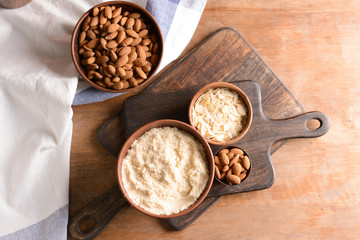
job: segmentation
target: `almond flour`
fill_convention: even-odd
[[[126,191],[131,200],[140,207],[152,213],[162,215],[167,215],[179,212],[191,206],[200,196],[204,190],[209,179],[209,172],[204,147],[193,136],[184,131],[174,127],[164,127],[160,128],[154,128],[146,132],[135,141],[131,146],[123,160],[122,167],[122,180]]]

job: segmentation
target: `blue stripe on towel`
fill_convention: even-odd
[[[173,0],[161,0],[151,1],[149,0],[147,3],[146,8],[154,17],[158,23],[162,32],[163,37],[164,41],[165,42],[167,35],[173,20],[179,1]],[[163,13],[165,12],[166,14]]]
[[[19,230],[13,233],[0,237],[0,240],[50,240],[48,239],[55,240],[62,240],[67,239],[67,231],[64,231],[67,229],[68,217],[68,204],[55,211],[50,216],[43,220],[28,227]]]

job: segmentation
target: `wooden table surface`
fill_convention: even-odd
[[[325,136],[314,139],[300,139],[290,140],[272,156],[276,177],[274,185],[269,189],[223,197],[187,229],[179,232],[171,230],[163,221],[144,215],[133,208],[125,208],[96,239],[157,239],[161,238],[196,239],[360,239],[360,0],[347,1],[339,0],[248,1],[208,0],[207,4],[194,36],[182,55],[182,57],[213,32],[222,27],[228,26],[236,28],[248,41],[308,111],[317,110],[325,113],[331,120],[330,130]],[[112,116],[121,109],[122,103],[127,96],[123,95],[103,102],[73,107],[74,113],[73,120],[74,124],[70,168],[70,217],[90,201],[116,183],[116,159],[106,152],[98,142],[96,136],[98,128]]]

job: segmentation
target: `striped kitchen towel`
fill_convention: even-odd
[[[86,83],[78,83],[78,74],[71,60],[70,43],[72,31],[80,16],[90,8],[103,1],[97,0],[34,0],[25,6],[17,9],[0,9],[0,122],[0,144],[1,148],[0,161],[0,240],[48,240],[67,239],[68,208],[69,202],[69,168],[72,131],[72,104],[85,104],[109,99],[118,95],[95,90]],[[136,0],[134,2],[144,7],[152,13],[160,25],[165,42],[162,67],[178,57],[192,37],[207,0]]]

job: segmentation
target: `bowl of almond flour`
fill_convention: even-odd
[[[208,193],[212,185],[214,176],[214,158],[210,147],[206,140],[194,128],[187,124],[176,120],[159,120],[145,125],[133,133],[127,140],[120,151],[117,170],[119,186],[124,196],[129,202],[133,206],[140,211],[150,216],[162,218],[169,218],[181,216],[191,211],[199,205],[204,199]]]

